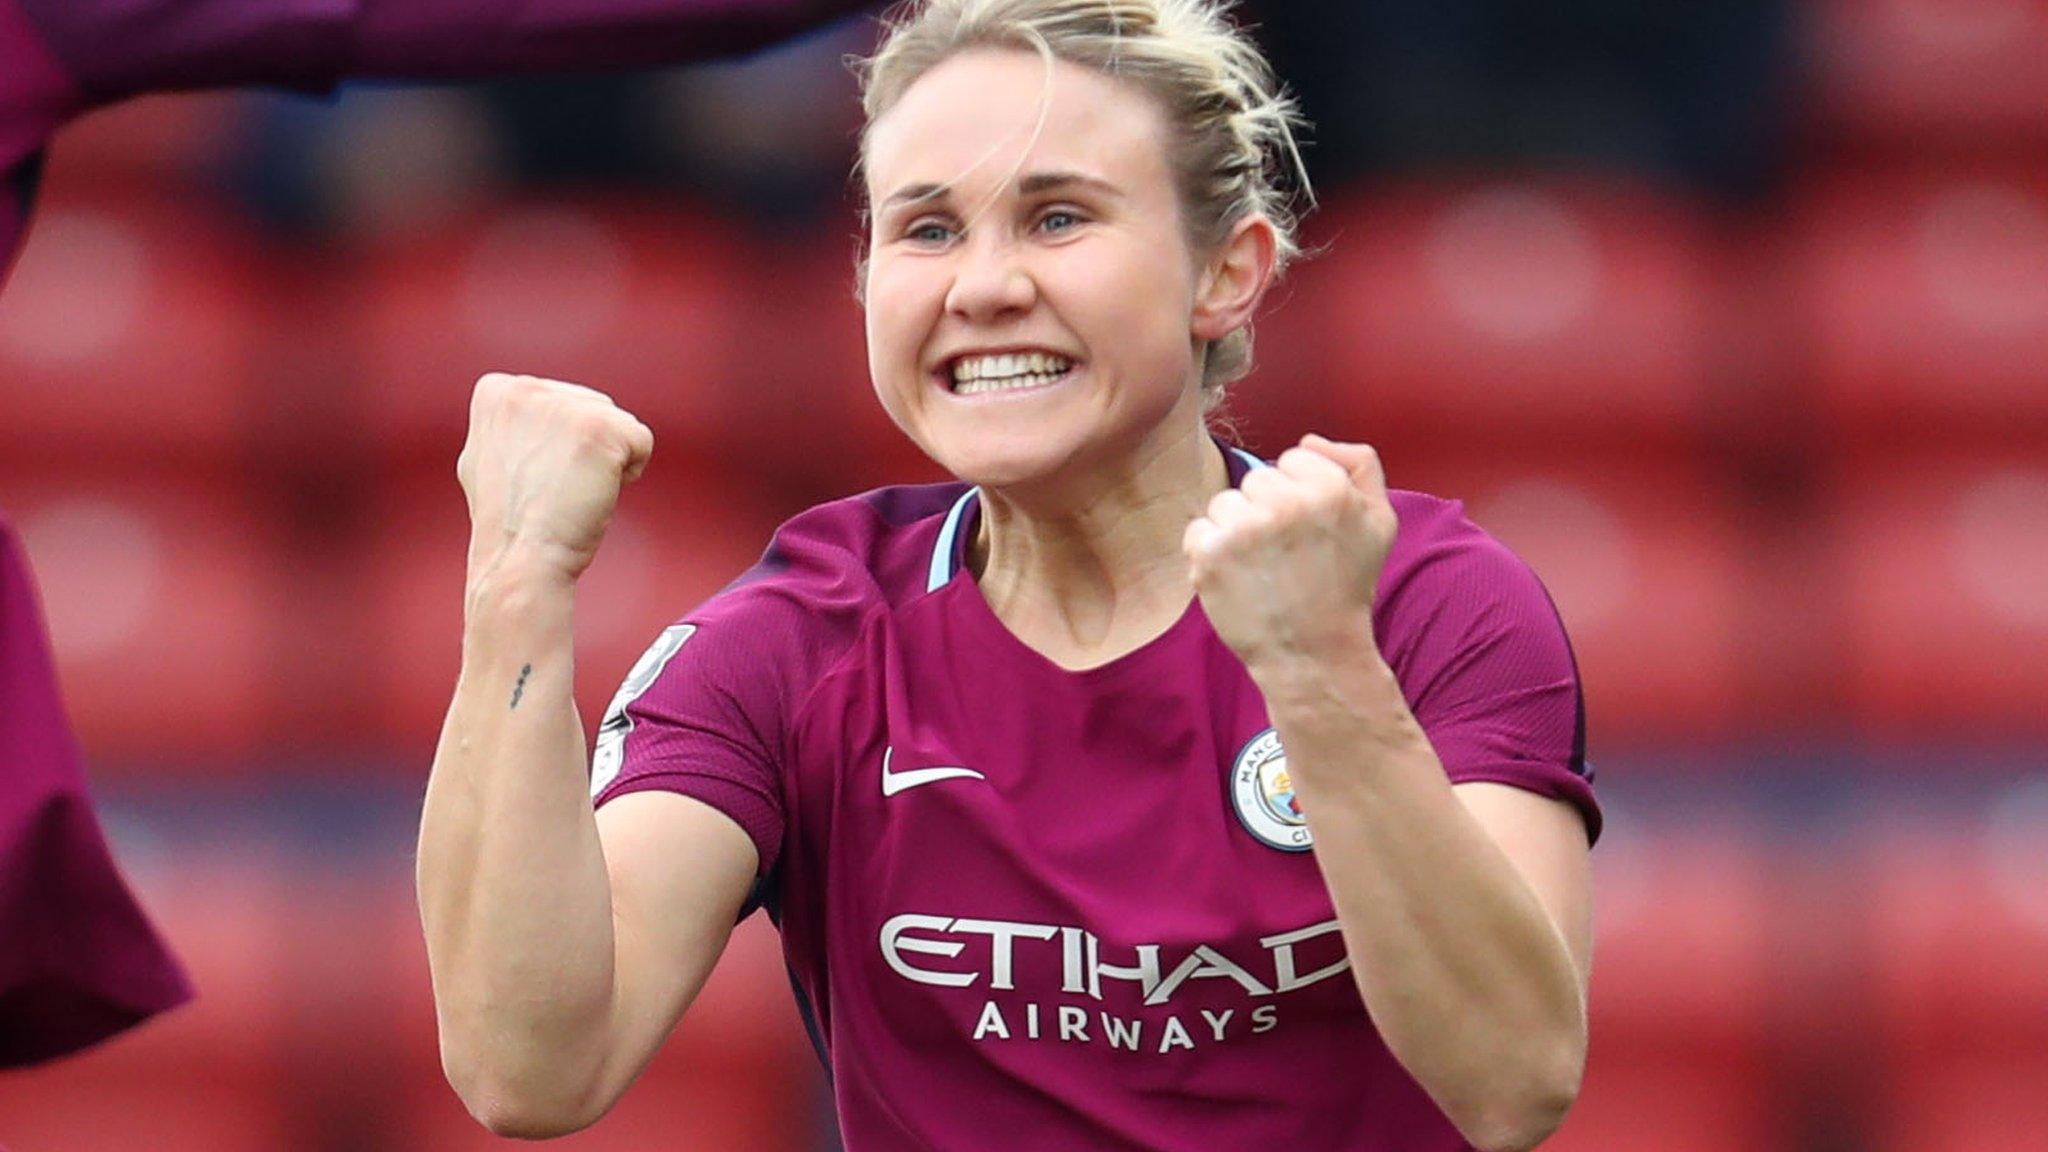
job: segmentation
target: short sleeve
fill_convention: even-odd
[[[632,668],[606,710],[593,753],[591,787],[596,806],[633,791],[666,790],[699,799],[729,816],[747,832],[759,854],[761,875],[770,874],[778,857],[787,819],[780,780],[786,703],[776,645],[778,631],[739,605],[715,600],[686,621],[667,628]]]
[[[1402,510],[1402,532],[1418,536],[1383,578],[1378,616],[1384,650],[1410,705],[1453,783],[1497,782],[1571,804],[1586,822],[1589,841],[1597,839],[1603,822],[1585,752],[1585,712],[1582,685],[1562,620],[1537,575],[1506,547],[1463,518],[1459,505],[1432,500],[1425,506]]]
[[[783,525],[758,564],[705,604],[663,632],[630,671],[605,712],[592,758],[591,791],[597,806],[632,791],[665,790],[699,799],[733,818],[756,844],[763,878],[773,873],[791,817],[785,771],[791,739],[804,704],[826,669],[853,643],[876,604],[875,583],[852,539],[877,519],[859,502],[840,502],[815,508]]]

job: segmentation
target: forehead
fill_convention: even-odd
[[[1142,193],[1151,181],[1168,184],[1163,117],[1155,102],[1141,90],[1084,66],[1056,59],[1049,71],[1042,57],[1029,50],[977,49],[952,57],[919,78],[869,130],[865,166],[871,202],[906,184],[930,183],[985,190],[1015,171],[1054,169],[1098,176],[1134,193]]]

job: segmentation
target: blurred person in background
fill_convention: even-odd
[[[831,1074],[846,1147],[1529,1149],[1550,1134],[1574,1098],[1585,1058],[1591,842],[1598,832],[1578,678],[1559,616],[1530,569],[1441,499],[1387,488],[1373,449],[1310,436],[1269,465],[1212,437],[1206,415],[1250,365],[1250,320],[1295,247],[1286,195],[1294,115],[1258,51],[1210,0],[937,0],[907,6],[865,71],[866,339],[872,384],[895,423],[958,482],[888,489],[816,507],[783,525],[760,564],[665,632],[626,677],[588,750],[572,694],[576,584],[599,550],[622,489],[650,465],[654,434],[601,391],[498,373],[479,381],[458,472],[472,515],[462,663],[422,812],[417,876],[447,1075],[474,1114],[497,1133],[539,1138],[584,1128],[608,1111],[688,1009],[741,917],[761,905],[774,916],[813,1039]]]
[[[58,127],[89,109],[145,92],[250,85],[323,91],[353,76],[424,79],[660,65],[749,49],[864,6],[851,0],[699,4],[678,0],[412,0],[287,7],[244,0],[0,0],[0,276],[11,265],[35,192],[46,145]],[[192,989],[116,871],[91,809],[78,748],[65,723],[31,575],[11,529],[0,520],[0,1066],[28,1064],[74,1051],[185,1001]]]
[[[1730,195],[1756,194],[1774,185],[1782,159],[1790,4],[1785,0],[1737,0],[1713,5],[1566,0],[1537,5],[1490,0],[1289,0],[1258,5],[1261,34],[1318,125],[1315,159],[1318,179],[1331,184],[1366,176],[1438,171],[1487,171],[1509,166],[1634,173]]]

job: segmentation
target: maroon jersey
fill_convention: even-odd
[[[595,802],[644,789],[668,789],[712,803],[745,828],[761,854],[760,898],[779,925],[795,987],[831,1074],[849,1152],[961,1148],[1208,1150],[1234,1148],[1451,1152],[1468,1146],[1377,1035],[1351,977],[1336,918],[1261,695],[1196,603],[1155,641],[1099,668],[1069,672],[1017,640],[990,610],[962,557],[979,515],[977,493],[958,484],[887,489],[813,509],[782,527],[759,566],[667,631],[628,676],[604,719],[593,764]],[[1585,764],[1580,686],[1560,620],[1533,573],[1447,501],[1394,491],[1401,530],[1381,579],[1373,618],[1382,650],[1453,781],[1503,782],[1576,805],[1594,837],[1601,821]],[[1258,462],[1233,452],[1233,482]]]
[[[0,945],[0,1067],[25,1064],[73,1051],[191,997],[186,978],[137,907],[113,865],[91,809],[77,748],[65,725],[33,591],[13,533],[0,523],[0,782]]]

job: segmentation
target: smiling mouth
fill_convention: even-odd
[[[1051,385],[1066,377],[1075,368],[1075,362],[1058,354],[1038,352],[960,357],[952,363],[946,382],[952,394],[964,396],[1027,390]]]

